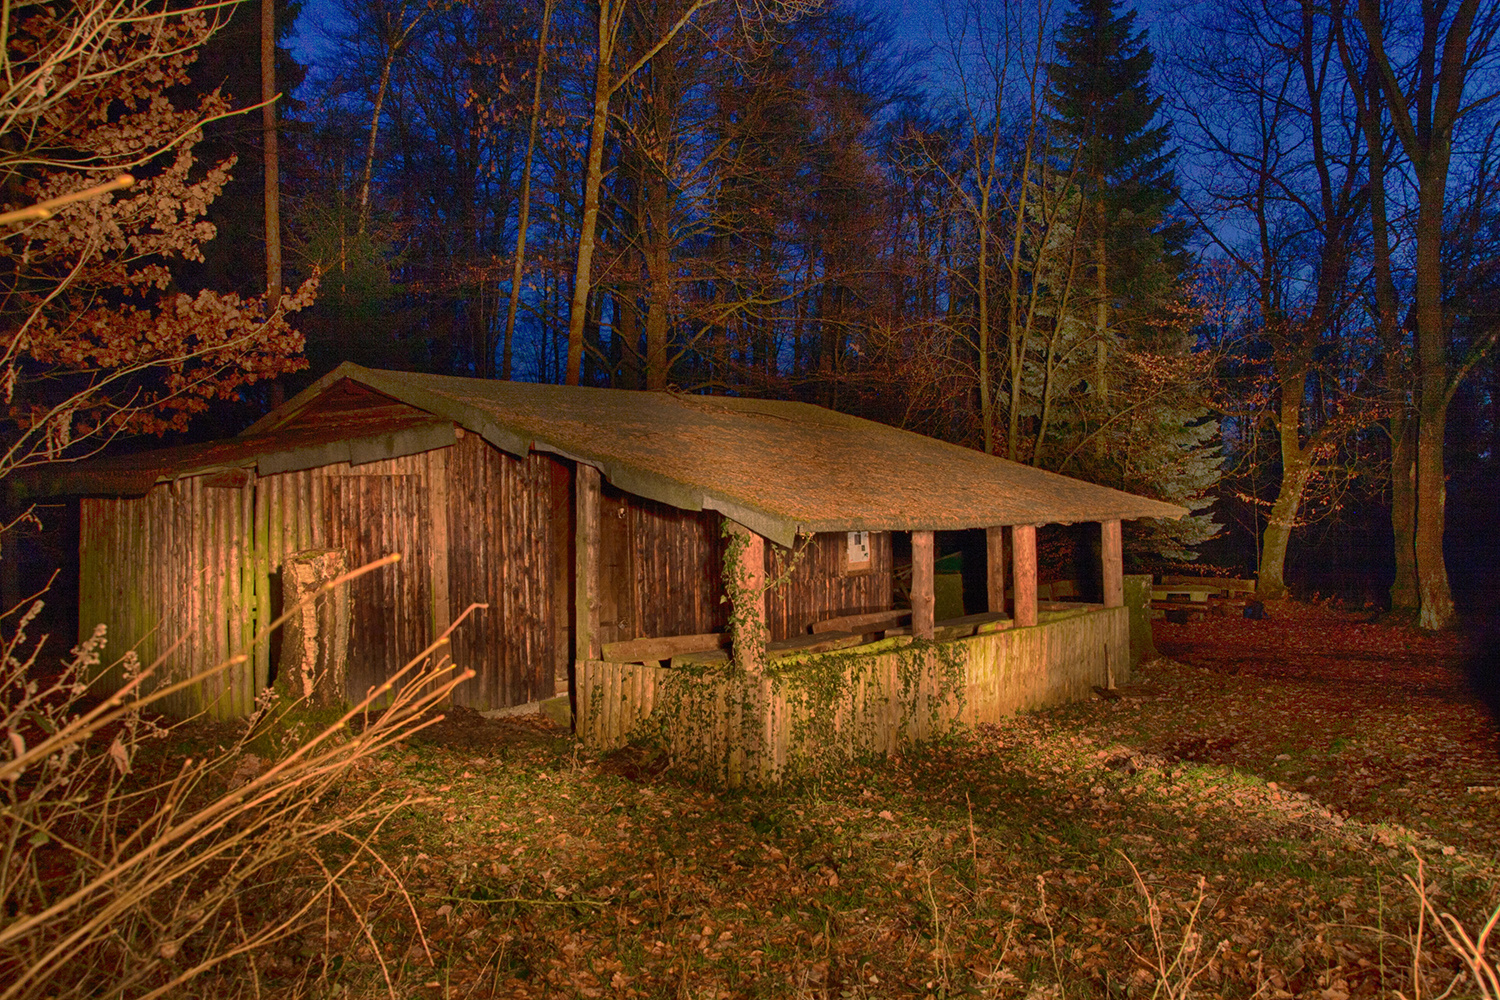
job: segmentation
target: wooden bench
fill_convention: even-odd
[[[910,609],[892,609],[894,610],[838,616],[809,624],[809,630],[814,633],[841,631],[867,634],[880,632],[908,623],[911,615]]]
[[[608,662],[655,664],[681,655],[729,648],[729,637],[727,633],[709,633],[666,637],[633,639],[604,644],[601,648],[601,658]]]
[[[1256,588],[1256,581],[1243,579],[1176,575],[1163,575],[1157,588],[1204,588],[1232,593],[1254,592]]]

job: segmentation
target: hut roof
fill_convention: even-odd
[[[1182,516],[1186,509],[983,454],[973,450],[806,403],[511,382],[367,369],[347,362],[232,440],[108,460],[114,488],[105,488],[105,476],[70,484],[66,492],[143,492],[152,482],[224,468],[254,465],[263,473],[408,454],[451,443],[455,424],[512,454],[549,452],[595,466],[619,489],[686,509],[714,509],[785,546],[800,532],[864,530],[951,530],[989,526]],[[106,463],[91,463],[73,471],[85,477]]]

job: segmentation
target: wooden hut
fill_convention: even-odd
[[[277,669],[278,646],[255,637],[281,611],[283,570],[298,552],[337,550],[351,567],[399,551],[402,559],[351,584],[347,695],[357,698],[439,635],[471,603],[487,604],[453,632],[451,655],[477,675],[454,693],[455,701],[485,711],[561,694],[588,663],[668,664],[674,656],[719,657],[729,613],[722,576],[727,534],[739,533],[746,578],[781,581],[741,612],[763,622],[770,644],[757,657],[909,632],[921,638],[944,634],[933,618],[933,532],[988,528],[989,619],[1022,629],[1038,623],[1034,528],[1048,523],[1101,523],[1103,608],[1121,605],[1121,519],[1182,516],[1184,510],[803,403],[530,384],[373,370],[346,363],[233,439],[87,463],[52,474],[50,490],[81,495],[81,631],[106,623],[113,655],[133,646],[144,662],[165,654],[169,676],[183,675],[243,652],[248,659],[169,708],[228,717],[246,714]],[[910,607],[895,607],[892,536],[910,532]]]

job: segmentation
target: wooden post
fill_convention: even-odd
[[[1012,530],[1012,556],[1014,601],[1013,620],[1017,627],[1035,626],[1038,620],[1037,605],[1037,570],[1036,525],[1015,525]]]
[[[746,592],[735,599],[732,611],[735,620],[743,624],[748,631],[759,637],[758,642],[744,642],[738,632],[734,633],[732,654],[738,666],[750,674],[760,674],[763,668],[764,642],[768,637],[766,622],[765,579],[765,540],[762,536],[735,522],[729,521],[730,529],[735,535],[745,538],[747,543],[741,553],[739,571]],[[748,600],[748,609],[743,603]]]
[[[575,465],[575,546],[574,656],[577,661],[598,660],[601,656],[599,633],[599,575],[601,479],[598,469],[580,462]]]
[[[434,449],[428,453],[428,497],[430,524],[430,562],[433,639],[442,634],[452,623],[450,599],[447,469],[447,449]]]
[[[934,531],[911,531],[912,566],[912,584],[911,591],[912,613],[912,633],[914,637],[931,640],[934,635],[935,592],[934,581]]]
[[[1103,587],[1103,602],[1106,608],[1124,607],[1123,560],[1121,521],[1116,519],[1101,522],[1102,539],[1101,552]]]
[[[288,698],[288,704],[298,700],[309,706],[342,706],[346,698],[351,603],[347,586],[325,591],[325,585],[348,570],[348,557],[343,549],[312,549],[289,556],[283,563],[284,604],[293,612],[284,625],[277,684]]]
[[[1005,558],[1004,529],[1001,525],[986,528],[987,556],[988,610],[992,613],[1001,613],[1005,611]]]

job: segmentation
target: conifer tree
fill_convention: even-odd
[[[1086,205],[1082,236],[1089,240],[1094,274],[1094,333],[1103,351],[1133,310],[1130,304],[1158,299],[1180,272],[1183,231],[1165,218],[1177,196],[1166,124],[1155,124],[1162,98],[1152,95],[1149,78],[1154,58],[1143,31],[1134,30],[1135,10],[1120,12],[1118,0],[1082,0],[1058,33],[1057,60],[1048,66],[1053,147],[1063,159],[1077,158],[1077,174]],[[1113,317],[1121,302],[1125,316]]]
[[[1220,472],[1217,427],[1204,403],[1192,400],[1190,352],[1193,306],[1186,282],[1185,227],[1169,216],[1177,195],[1168,125],[1157,120],[1162,97],[1153,95],[1150,80],[1154,57],[1143,30],[1135,29],[1135,10],[1121,11],[1119,0],[1080,0],[1058,32],[1057,59],[1048,65],[1049,130],[1054,157],[1069,164],[1079,200],[1074,258],[1091,268],[1090,294],[1076,297],[1058,326],[1071,326],[1094,341],[1087,362],[1080,365],[1072,419],[1061,415],[1053,455],[1074,473],[1204,510]],[[1205,511],[1172,525],[1154,526],[1140,538],[1141,548],[1169,558],[1191,558],[1187,548],[1215,534],[1217,528]]]

